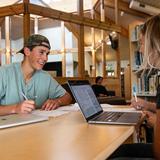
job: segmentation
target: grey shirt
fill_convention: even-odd
[[[26,85],[25,83],[22,72],[21,67],[21,63],[14,63],[0,67],[0,105],[8,105],[20,103],[20,102],[25,100],[21,93],[23,92],[29,100],[30,99],[35,100],[37,108],[40,108],[47,99],[52,99],[60,97],[64,95],[66,91],[58,84],[56,80],[55,80],[46,72],[42,70],[39,70],[35,72],[29,82]]]

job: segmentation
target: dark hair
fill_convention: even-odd
[[[101,78],[103,81],[103,77],[99,76],[97,76],[95,82],[97,83]]]

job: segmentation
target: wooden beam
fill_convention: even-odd
[[[0,7],[0,17],[2,17],[16,15],[22,14],[24,11],[24,5],[22,4],[14,4],[16,5],[11,5],[4,7]]]
[[[121,86],[120,77],[121,66],[120,65],[120,55],[119,44],[118,47],[116,51],[116,55],[117,65],[117,77],[119,80],[119,88]],[[119,22],[119,15],[118,13],[119,9],[119,1],[117,0],[115,0],[115,23],[118,24]],[[120,40],[120,35],[118,35],[118,43]]]
[[[79,29],[80,37],[78,39],[78,63],[79,61],[78,66],[78,77],[84,78],[85,74],[85,65],[84,50],[84,24],[79,24]],[[83,0],[79,0],[77,1],[78,15],[83,17]]]
[[[117,0],[115,0],[115,24],[116,24],[120,23],[118,22],[119,20],[119,15],[118,13],[119,9],[119,5],[118,7],[119,4]]]
[[[101,30],[101,37],[102,43],[101,47],[102,57],[102,73],[103,77],[106,77],[106,43],[104,42],[105,36],[104,30]],[[104,0],[101,0],[100,10],[101,20],[103,23],[105,20],[105,13],[104,4]]]
[[[64,12],[53,9],[40,6],[33,4],[29,4],[28,7],[29,13],[32,14],[40,15],[42,16],[51,18],[55,19],[69,22],[74,23],[81,25],[92,27],[105,30],[113,31],[113,30],[117,32],[121,32],[121,27],[114,24],[113,24],[106,22],[105,23],[98,20],[93,20],[89,18],[81,16],[82,15],[76,15],[69,13]]]
[[[91,30],[91,34],[92,48],[92,77],[96,77],[96,57],[95,42],[95,30],[92,26]],[[91,12],[92,19],[94,19],[95,18],[94,13],[94,9],[92,9]]]
[[[146,14],[142,12],[134,10],[129,8],[129,3],[122,1],[117,2],[119,3],[119,10],[122,11],[123,11],[129,14],[140,17],[145,18],[151,16],[148,14]],[[112,0],[105,0],[105,7],[113,8],[114,9],[115,8],[114,1]]]
[[[76,25],[68,22],[65,22],[64,24],[67,29],[73,33],[76,38],[79,38],[80,34],[79,33],[78,27],[76,26],[74,26]]]
[[[11,60],[11,48],[10,33],[10,18],[11,17],[7,16],[5,18],[5,44],[6,52],[5,50],[6,58],[6,64],[10,64]]]
[[[24,5],[23,21],[23,31],[24,43],[24,45],[26,41],[30,35],[30,14],[28,10],[29,0],[22,0],[25,2],[23,3]]]
[[[65,44],[65,32],[64,21],[62,21],[61,24],[61,45],[62,59],[62,76],[65,77],[66,77],[66,59]]]
[[[122,28],[121,29],[120,35],[125,36],[123,37],[129,38],[129,33],[127,29],[120,25],[118,25]],[[107,17],[105,17],[105,22],[108,22],[112,24],[115,24],[115,22],[109,18]],[[100,19],[100,13],[94,10],[95,13],[97,18]]]

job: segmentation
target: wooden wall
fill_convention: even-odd
[[[108,78],[103,80],[103,85],[109,90],[114,90],[116,92],[116,96],[121,96],[121,91],[119,83],[119,79],[117,78]],[[54,77],[54,79],[55,79],[61,84],[66,83],[68,79],[69,80],[82,80],[86,79],[89,80],[90,83],[93,84],[95,83],[95,77],[88,77],[84,78],[74,77]]]

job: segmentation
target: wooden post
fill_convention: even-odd
[[[102,44],[101,48],[102,52],[102,73],[103,77],[106,77],[106,43],[104,41],[105,37],[104,34],[104,30],[101,30],[101,36]],[[105,15],[104,4],[104,0],[101,0],[101,7],[100,5],[101,13],[101,21],[104,22],[105,20]]]
[[[117,53],[116,52],[117,62],[117,77],[120,78],[121,67],[120,64],[120,56],[119,45],[116,51]],[[117,16],[119,16],[118,11],[118,0],[115,0],[115,22],[118,26],[119,22],[117,21],[119,21],[119,17]],[[120,35],[118,35],[118,43],[120,39]]]
[[[117,78],[119,79],[119,83],[120,93],[119,93],[121,97],[121,79],[120,74],[121,70],[120,61],[120,56],[119,45],[116,51],[117,66]],[[119,24],[118,20],[119,21],[118,6],[118,0],[115,0],[115,22],[117,26]],[[118,33],[118,43],[120,40],[120,36]]]
[[[78,40],[78,77],[83,77],[85,76],[85,72],[84,59],[84,25],[82,24],[80,25],[79,26],[79,31],[80,35],[79,33],[80,36]],[[78,0],[78,8],[77,6],[78,10],[78,16],[79,14],[82,18],[83,16],[83,0]]]
[[[64,21],[62,21],[61,24],[61,48],[62,62],[62,76],[65,77],[66,77],[66,60],[65,45],[65,30]]]
[[[28,8],[29,0],[23,0],[24,4],[24,11],[23,26],[23,30],[24,44],[25,42],[30,35],[30,15],[28,11]]]
[[[95,30],[92,26],[91,31],[92,45],[92,77],[96,77],[96,57],[95,44]],[[94,9],[91,10],[92,19],[94,19]]]
[[[34,33],[37,34],[38,34],[38,17],[36,15],[34,18]]]
[[[7,16],[5,18],[5,42],[6,54],[5,52],[6,56],[6,61],[5,59],[6,63],[6,64],[10,64],[11,62],[11,49],[10,34],[10,18],[11,17]]]

